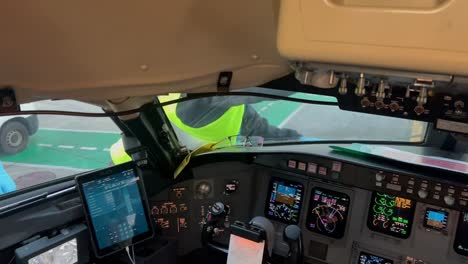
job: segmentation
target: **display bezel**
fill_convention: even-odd
[[[433,208],[427,207],[424,211],[423,225],[424,227],[435,231],[442,232],[447,230],[448,222],[448,218],[449,214],[447,211]],[[441,213],[443,213],[444,214],[446,219],[445,228],[439,228],[428,224],[428,212],[430,211],[436,212]]]
[[[88,226],[95,255],[100,258],[108,255],[132,245],[152,237],[153,233],[152,223],[150,218],[148,200],[141,175],[133,162],[128,162],[123,164],[82,175],[77,176],[75,179],[77,188],[82,202],[85,218]],[[131,169],[134,171],[135,176],[140,178],[136,182],[141,196],[144,213],[148,226],[148,231],[137,235],[132,238],[125,240],[102,249],[98,246],[96,234],[94,226],[90,216],[90,212],[83,189],[83,184],[113,175]]]
[[[459,219],[458,219],[456,231],[453,243],[453,248],[456,253],[463,256],[468,257],[468,251],[461,251],[455,246],[459,243],[456,242],[459,241],[460,236],[462,236],[464,235],[459,233],[461,233],[460,228],[461,228],[461,224],[463,224],[464,213],[468,214],[468,212],[462,211],[460,211],[459,214]],[[468,225],[468,221],[467,224],[465,225]],[[467,229],[468,231],[468,226]]]
[[[270,180],[268,192],[266,201],[265,205],[264,214],[266,218],[274,220],[282,223],[289,224],[298,224],[300,220],[302,206],[304,198],[305,193],[304,186],[302,183],[295,181],[288,180],[281,178],[275,177]],[[299,205],[297,217],[297,221],[290,221],[274,216],[272,216],[268,214],[269,210],[270,200],[273,189],[273,185],[275,181],[277,182],[281,182],[286,183],[282,185],[290,184],[294,184],[297,185],[301,187],[301,198],[299,202]]]
[[[358,256],[358,263],[362,263],[360,261],[362,255],[371,256],[377,257],[382,259],[388,263],[389,262],[390,264],[394,264],[395,262],[394,260],[374,254],[369,253],[365,251],[360,251],[359,255]]]
[[[305,224],[307,229],[312,232],[326,236],[334,238],[339,239],[343,238],[346,231],[346,227],[349,213],[351,200],[349,195],[343,192],[341,192],[324,188],[318,187],[316,187],[311,190],[310,195],[307,214],[306,222]],[[347,199],[347,203],[346,207],[347,209],[344,216],[344,228],[342,232],[335,235],[334,235],[330,233],[323,232],[317,229],[312,229],[308,226],[311,220],[312,209],[313,211],[312,203],[314,202],[313,197],[315,193],[316,190],[320,190],[323,193],[331,193],[335,196],[339,196],[343,197]]]
[[[376,228],[375,227],[372,223],[373,216],[373,212],[372,209],[377,192],[373,191],[371,199],[368,208],[367,226],[371,231],[391,236],[402,239],[406,239],[410,237],[412,230],[412,229],[414,222],[416,206],[416,201],[413,200],[408,198],[394,195],[391,196],[399,197],[405,199],[411,200],[413,205],[411,209],[410,210],[411,221],[409,221],[407,234],[404,234],[392,232],[388,230],[384,230]]]

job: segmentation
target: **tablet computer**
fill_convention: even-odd
[[[138,170],[132,161],[120,165],[78,176],[75,178],[78,190],[82,200],[84,211],[94,250],[97,257],[102,257],[149,238],[153,235],[148,206],[148,201],[146,196],[142,179]]]

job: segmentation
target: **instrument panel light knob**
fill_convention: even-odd
[[[429,193],[425,190],[419,190],[418,192],[418,196],[423,199],[427,198],[428,194]]]
[[[383,109],[385,107],[385,103],[381,100],[377,100],[375,103],[375,108],[378,110]]]
[[[414,112],[418,115],[420,115],[424,113],[425,111],[425,110],[424,106],[420,105],[419,105],[414,108]]]
[[[361,104],[362,108],[366,108],[370,106],[371,103],[370,100],[366,97],[361,100]]]
[[[201,195],[206,196],[211,193],[212,185],[207,182],[202,182],[198,184],[196,188],[196,192]]]
[[[444,201],[447,205],[452,206],[455,204],[455,198],[452,196],[447,195],[445,196],[444,197]]]
[[[382,173],[376,173],[375,178],[377,182],[380,182],[384,180],[385,179],[385,175]]]
[[[396,102],[391,102],[393,103],[390,103],[389,107],[392,112],[398,111],[400,109],[400,105]]]

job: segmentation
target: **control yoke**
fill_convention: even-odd
[[[277,263],[271,259],[271,258],[275,242],[275,227],[269,219],[261,216],[256,216],[247,224],[237,221],[236,221],[229,226],[230,233],[256,242],[265,241],[265,246],[267,259],[265,263]],[[225,206],[218,202],[212,207],[215,210],[208,212],[202,230],[201,238],[203,246],[223,252],[227,254],[229,250],[227,246],[215,241],[215,238],[220,230],[226,228],[225,221],[226,216],[229,212]],[[283,232],[283,238],[288,244],[290,249],[288,257],[285,263],[291,264],[302,263],[303,255],[303,245],[300,228],[295,225],[288,225]]]
[[[303,244],[301,230],[297,225],[289,225],[284,229],[283,234],[283,239],[288,243],[290,250],[289,252],[288,263],[293,264],[298,264],[303,263]]]

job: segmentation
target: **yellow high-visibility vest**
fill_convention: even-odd
[[[118,141],[111,146],[110,151],[111,159],[114,165],[116,165],[124,163],[132,160],[130,156],[126,153],[125,148],[124,148],[122,139],[120,138]]]
[[[186,133],[196,138],[206,142],[217,142],[228,137],[239,135],[242,123],[245,107],[242,105],[232,107],[216,120],[202,127],[195,128],[184,124],[176,114],[177,104],[173,104],[162,107],[171,123],[179,128]],[[178,99],[180,98],[180,93],[157,97],[161,103]],[[189,101],[183,103],[191,103]]]
[[[235,136],[240,134],[243,116],[246,106],[242,105],[232,107],[216,120],[202,127],[194,128],[183,123],[181,119],[177,115],[176,111],[178,103],[174,103],[163,107],[166,114],[171,123],[186,133],[196,138],[206,142],[217,142],[231,136]],[[121,139],[113,145],[110,150],[112,160],[115,165],[123,163],[131,160],[131,157],[126,153]],[[179,92],[165,96],[159,96],[158,98],[161,103],[179,99],[181,95]]]

